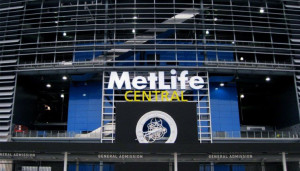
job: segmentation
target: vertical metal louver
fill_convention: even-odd
[[[9,140],[11,123],[12,118],[13,114],[13,109],[14,95],[16,78],[16,74],[14,73],[6,73],[1,75],[0,76],[0,142],[4,142]]]
[[[286,23],[289,31],[290,39],[290,45],[292,49],[296,49],[293,52],[293,61],[296,67],[295,77],[295,81],[297,94],[298,100],[298,107],[300,107],[300,100],[299,102],[300,96],[300,67],[297,67],[300,63],[300,50],[299,52],[300,46],[300,22],[298,18],[300,14],[300,10],[299,12],[300,6],[300,2],[294,1],[284,1],[284,10],[286,19]]]
[[[15,67],[17,64],[19,52],[14,48],[20,48],[19,46],[22,41],[21,40],[20,30],[22,27],[22,20],[25,9],[25,3],[22,1],[4,1],[0,3],[0,58],[0,142],[10,141],[10,136],[13,113],[14,99],[15,90],[16,82],[16,76]]]

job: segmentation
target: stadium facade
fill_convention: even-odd
[[[83,171],[164,170],[223,171],[300,171],[300,118],[299,114],[300,80],[300,2],[296,0],[53,0],[1,0],[0,5],[0,155],[0,171],[54,171],[58,170]]]

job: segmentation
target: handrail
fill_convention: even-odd
[[[14,132],[12,135],[12,137],[33,138],[99,138],[100,140],[100,133],[91,132],[89,133],[84,133],[80,131],[68,131],[62,130],[64,131],[54,130],[30,130],[28,131],[18,132]]]
[[[214,132],[213,133],[213,138],[216,139],[300,139],[300,132],[286,131],[216,131]],[[84,133],[79,131],[68,131],[62,130],[64,131],[54,130],[30,130],[28,131],[19,132],[15,132],[11,135],[14,137],[19,138],[97,138],[101,139],[100,138],[101,133],[97,132]]]
[[[300,139],[300,132],[286,131],[216,131],[218,132],[213,132],[213,138],[216,139]]]

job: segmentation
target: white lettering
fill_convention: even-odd
[[[177,76],[175,74],[176,74],[176,70],[174,69],[172,69],[171,72],[172,75],[174,75],[176,76],[171,76],[171,89],[175,90],[176,88],[177,90]]]
[[[165,85],[165,79],[164,72],[160,71],[162,72],[159,72],[159,77],[158,75],[159,79],[159,89],[164,90],[169,90],[170,89],[170,85]]]
[[[193,89],[202,89],[204,86],[204,82],[203,78],[198,76],[195,76],[191,78],[189,82],[190,87]]]
[[[128,90],[133,88],[139,90],[145,89],[148,85],[150,90],[156,90],[158,83],[158,89],[163,90],[168,90],[172,89],[173,90],[177,89],[180,90],[184,90],[186,89],[186,85],[189,84],[189,87],[196,90],[202,89],[205,85],[204,79],[202,77],[198,76],[193,76],[189,77],[187,76],[189,72],[185,70],[181,72],[179,78],[175,69],[171,70],[170,84],[166,84],[165,72],[163,71],[159,71],[157,76],[155,72],[149,73],[149,77],[139,76],[133,77],[132,81],[131,83],[129,72],[122,72],[121,76],[118,75],[118,72],[115,71],[111,72],[107,89],[112,89],[116,86],[117,89],[122,89],[123,86],[124,88]],[[178,88],[178,81],[180,86]]]
[[[123,72],[121,76],[121,77],[120,79],[117,73],[118,72],[111,72],[110,78],[109,80],[108,89],[113,89],[114,85],[115,84],[116,84],[118,89],[121,89],[125,82],[125,88],[127,89],[131,89],[130,81],[129,72]]]
[[[188,78],[186,76],[188,73],[188,71],[184,70],[186,71],[182,71],[179,78],[178,79],[180,82],[181,89],[186,89],[186,81],[188,81]]]
[[[145,89],[147,85],[146,86],[147,82],[147,81],[145,77],[141,76],[136,76],[138,77],[134,77],[132,81],[132,85],[135,89],[142,90],[140,89]]]
[[[155,90],[156,88],[156,84],[157,78],[156,73],[150,73],[148,77],[147,78],[150,83],[150,89]]]

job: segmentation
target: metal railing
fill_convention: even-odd
[[[300,139],[300,132],[278,131],[219,131],[217,132],[213,132],[213,136],[212,134],[213,139]],[[15,138],[58,138],[56,139],[63,138],[79,138],[77,139],[83,138],[87,138],[100,139],[101,132],[93,132],[87,133],[79,132],[71,131],[73,132],[63,131],[51,130],[47,131],[29,130],[30,131],[19,132],[15,132],[11,135]]]
[[[241,69],[256,70],[254,71],[260,70],[289,71],[293,72],[295,67],[300,66],[296,64],[280,63],[272,63],[260,62],[262,63],[244,61],[240,62],[232,61],[195,61],[191,60],[183,61],[166,60],[154,61],[156,60],[140,61],[136,60],[132,61],[110,61],[97,60],[93,61],[89,61],[61,62],[35,63],[17,64],[2,66],[4,68],[17,67],[18,72],[19,71],[42,70],[51,68],[51,70],[58,69],[78,69],[82,68],[84,69],[91,68],[89,69],[102,68],[110,68],[108,67],[115,68],[127,68],[132,65],[132,68],[139,68],[138,63],[143,62],[147,62],[148,66],[142,66],[148,68],[155,66],[156,67],[174,67],[174,65],[166,66],[162,65],[158,65],[158,63],[169,62],[174,62],[177,66],[193,68],[210,68],[215,67],[221,69]],[[121,63],[123,65],[117,65]]]
[[[100,132],[93,132],[87,133],[79,132],[71,131],[73,132],[65,131],[52,130],[46,131],[34,130],[30,130],[28,131],[19,132],[15,132],[11,135],[14,137],[21,138],[79,138],[77,139],[84,138],[94,138],[92,139],[99,138],[100,140]]]
[[[279,131],[220,131],[218,132],[213,132],[213,138],[216,139],[300,139],[300,132]]]

